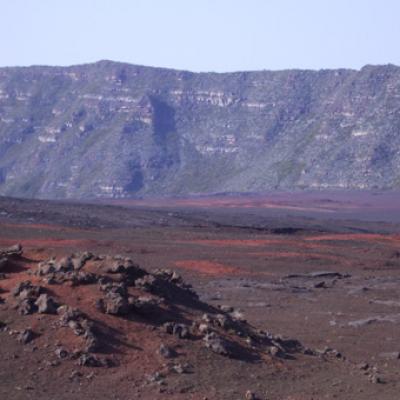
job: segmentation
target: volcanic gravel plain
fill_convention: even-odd
[[[180,199],[153,199],[82,203],[0,198],[0,399],[117,399],[274,400],[367,399],[396,400],[400,392],[400,195],[396,193],[333,193],[283,194],[248,196],[215,196]]]

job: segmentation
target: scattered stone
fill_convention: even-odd
[[[283,279],[304,278],[319,278],[342,279],[351,277],[351,275],[346,273],[347,274],[343,274],[339,272],[331,271],[317,271],[319,272],[314,272],[302,274],[290,274],[283,277]]]
[[[337,358],[341,358],[343,357],[341,353],[336,349],[333,349],[329,347],[325,347],[324,349],[320,350],[316,350],[316,353],[321,356],[333,356]]]
[[[126,270],[124,264],[119,261],[115,261],[111,266],[106,269],[106,272],[112,274],[117,274],[124,273]]]
[[[246,322],[246,320],[243,313],[242,312],[238,310],[234,310],[230,315],[234,320],[242,322]]]
[[[364,371],[369,369],[369,364],[365,362],[360,362],[362,363],[357,364],[357,368],[361,370],[365,370]]]
[[[87,352],[95,352],[99,350],[100,346],[99,340],[93,335],[95,334],[91,333],[86,335],[85,342],[84,351]]]
[[[211,328],[210,328],[209,324],[205,323],[200,323],[197,328],[198,332],[202,335],[204,335],[211,332]]]
[[[86,379],[91,380],[95,377],[95,373],[93,371],[89,373],[86,377]]]
[[[130,310],[130,306],[127,298],[124,296],[118,293],[108,292],[106,298],[102,300],[104,303],[105,313],[109,314],[118,315],[124,315],[128,314]]]
[[[190,338],[190,332],[189,328],[186,324],[180,323],[170,322],[166,322],[163,326],[166,333],[176,336],[181,339],[186,339]]]
[[[174,324],[173,329],[173,335],[176,336],[181,339],[188,339],[190,336],[190,331],[187,325],[183,324]]]
[[[115,260],[111,266],[107,267],[106,272],[110,274],[119,274],[123,275],[124,279],[130,283],[128,284],[133,284],[137,278],[139,279],[147,275],[147,272],[142,269],[129,258],[121,257]]]
[[[222,305],[218,307],[222,310],[221,311],[228,313],[232,313],[234,311],[233,307],[226,305]]]
[[[19,313],[22,315],[27,315],[35,313],[37,310],[37,306],[35,305],[35,301],[32,299],[26,298],[28,299],[23,299],[23,300],[19,302],[18,307]]]
[[[177,353],[171,348],[163,344],[161,344],[159,350],[159,354],[163,357],[167,359],[173,358],[177,356]]]
[[[78,360],[78,364],[79,366],[94,367],[103,367],[104,365],[104,363],[99,359],[93,355],[84,353],[84,354],[81,355]]]
[[[160,372],[156,372],[148,376],[147,377],[147,381],[150,383],[155,383],[162,384],[164,381],[164,377]]]
[[[377,384],[381,384],[385,383],[383,379],[379,376],[375,374],[372,374],[370,377],[371,384],[372,383]]]
[[[179,285],[183,284],[183,280],[181,276],[175,271],[171,271],[170,269],[159,269],[155,271],[154,275],[166,281],[172,282],[173,283],[177,285]]]
[[[146,314],[150,313],[156,309],[156,307],[161,303],[155,299],[151,297],[145,296],[141,296],[137,298],[131,297],[128,300],[129,302],[135,310],[136,311],[143,314]]]
[[[379,356],[387,360],[396,360],[400,359],[400,352],[396,351],[394,352],[380,353]]]
[[[80,272],[75,272],[65,277],[65,280],[70,280],[74,286],[95,284],[98,282],[99,278],[96,274],[79,271]]]
[[[13,292],[11,292],[14,297],[18,297],[23,290],[28,289],[28,290],[32,288],[33,286],[31,282],[32,281],[22,281],[11,291]]]
[[[81,256],[75,256],[65,257],[57,262],[55,258],[53,258],[47,261],[39,263],[37,273],[40,276],[44,276],[46,281],[50,284],[61,284],[70,281],[73,286],[98,283],[97,282],[99,278],[96,274],[83,272],[81,270],[89,259],[94,256],[90,253],[83,253]]]
[[[313,356],[317,355],[316,351],[310,348],[306,347],[304,347],[303,350],[303,354]]]
[[[136,287],[141,289],[145,291],[149,291],[150,292],[154,290],[155,282],[156,284],[156,279],[154,276],[150,275],[147,275],[143,277],[135,280],[135,282],[134,282]]]
[[[62,347],[58,347],[55,352],[55,353],[59,359],[66,359],[69,355],[68,351]]]
[[[54,361],[46,361],[46,365],[50,367],[56,367],[60,365],[60,363],[57,359],[57,361],[52,360]]]
[[[48,260],[50,261],[40,262],[38,265],[37,275],[42,276],[50,274],[55,272],[56,271],[55,262],[54,260]]]
[[[80,336],[84,334],[85,333],[85,329],[82,326],[80,322],[74,319],[72,319],[68,321],[68,327],[73,330],[74,334],[78,336]]]
[[[35,303],[38,309],[38,312],[43,314],[56,314],[57,312],[58,305],[54,300],[54,299],[50,297],[46,294],[41,294],[38,298]]]
[[[281,352],[281,350],[276,346],[270,346],[269,349],[269,354],[274,357],[279,356]]]
[[[228,345],[226,341],[218,335],[216,333],[212,332],[213,333],[206,334],[204,338],[203,339],[205,346],[215,353],[218,354],[225,356],[228,356],[230,353],[228,349]]]
[[[34,338],[35,337],[34,332],[30,329],[26,329],[21,332],[20,333],[17,338],[18,341],[23,344],[27,344],[31,342]]]
[[[118,293],[124,296],[128,295],[127,294],[127,289],[125,283],[121,282],[120,283],[116,283],[111,279],[107,277],[101,277],[98,281],[100,290],[107,293],[111,292],[114,293]]]
[[[60,315],[60,322],[62,326],[68,326],[70,320],[78,320],[84,317],[84,314],[79,310],[75,308],[70,307],[66,305],[64,305],[57,308],[57,314]]]
[[[180,374],[184,374],[189,372],[189,369],[187,365],[183,365],[179,363],[180,364],[176,364],[171,367],[171,370],[176,373]]]
[[[43,291],[41,287],[39,286],[32,286],[24,289],[20,292],[19,297],[20,300],[27,299],[37,300],[40,295]]]
[[[223,314],[212,315],[208,314],[203,314],[202,319],[207,325],[211,325],[215,327],[219,327],[225,330],[227,330],[232,327],[233,324],[231,319],[227,316]]]
[[[21,256],[23,253],[23,249],[21,244],[16,244],[7,248],[1,249],[0,250],[0,255],[1,257],[14,255]]]
[[[70,380],[76,380],[82,377],[83,376],[81,372],[76,370],[73,370],[71,373],[71,375],[69,377]]]
[[[247,390],[245,394],[245,400],[257,400],[256,397],[256,396],[252,391],[248,390]]]
[[[86,264],[89,260],[93,259],[94,255],[90,252],[87,251],[76,257],[74,257],[72,261],[74,269],[78,271],[82,269]]]
[[[62,257],[55,265],[55,271],[58,272],[69,272],[74,270],[74,265],[71,257]]]

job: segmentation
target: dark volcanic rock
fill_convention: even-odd
[[[184,324],[180,323],[170,322],[168,322],[164,324],[164,328],[165,332],[173,335],[179,337],[177,338],[185,339],[190,338],[190,331],[188,326]]]
[[[193,73],[102,61],[98,63],[64,68],[56,67],[0,68],[1,111],[0,134],[0,194],[6,195],[48,198],[121,197],[137,194],[185,194],[197,192],[244,192],[280,188],[399,188],[398,170],[400,165],[398,125],[400,101],[400,68],[392,65],[366,66],[359,71],[346,69],[311,71],[297,70],[225,73]]]
[[[13,256],[19,256],[23,254],[23,249],[21,244],[16,244],[7,248],[1,249],[0,250],[0,256],[3,257],[15,255]]]
[[[30,329],[27,329],[23,331],[18,335],[18,341],[23,344],[27,344],[32,341],[35,337],[35,336],[34,332]]]
[[[104,363],[99,359],[95,356],[90,354],[83,354],[79,357],[78,361],[78,365],[82,366],[91,367],[100,367],[104,366]]]
[[[69,272],[74,270],[74,265],[73,261],[71,257],[65,257],[61,259],[55,264],[55,271],[58,272]]]
[[[62,359],[66,359],[69,355],[68,351],[62,347],[58,347],[55,352],[58,358]]]
[[[92,253],[87,251],[83,253],[74,258],[72,262],[75,270],[79,270],[83,268],[87,262],[88,261],[92,259],[94,257]]]
[[[204,340],[204,345],[208,348],[215,353],[225,356],[229,356],[230,352],[228,344],[223,338],[216,334],[217,333],[211,332],[213,333],[206,334],[206,335],[203,340]]]
[[[22,281],[13,289],[12,293],[17,299],[17,306],[19,310],[20,314],[25,315],[31,314],[37,311],[38,309],[36,302],[41,295],[43,290],[42,287],[33,285],[30,281]]]
[[[4,257],[5,258],[1,258],[0,261],[0,271],[4,270],[8,265],[8,259]]]
[[[163,344],[161,344],[159,350],[159,354],[163,357],[167,359],[176,357],[177,355],[176,351],[173,349]]]
[[[128,314],[131,308],[127,298],[118,293],[109,292],[103,300],[104,307],[105,313],[109,314],[118,315],[124,315]]]
[[[72,321],[76,321],[80,319],[84,318],[84,314],[79,310],[66,305],[65,305],[58,307],[57,312],[57,313],[60,317],[60,322],[62,326],[68,326],[69,322]]]
[[[32,299],[26,298],[28,299],[24,299],[19,303],[18,308],[20,314],[23,315],[28,315],[33,313],[37,311],[37,307],[35,304],[34,300]]]
[[[36,301],[35,304],[37,306],[38,310],[39,313],[50,314],[56,314],[57,312],[58,305],[54,300],[54,299],[50,297],[46,294],[41,294]]]

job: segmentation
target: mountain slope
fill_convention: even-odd
[[[197,73],[137,66],[107,61],[70,67],[48,67],[0,68],[0,194],[29,197],[59,198],[123,197],[133,195],[155,195],[234,191],[261,191],[270,189],[333,188],[398,188],[400,184],[400,68],[395,66],[367,66],[360,70],[282,71],[275,72]]]

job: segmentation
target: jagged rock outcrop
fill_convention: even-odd
[[[342,69],[338,70],[304,71],[299,70],[226,73],[194,73],[102,61],[94,64],[66,67],[0,68],[0,194],[27,197],[61,198],[124,197],[135,195],[155,195],[224,192],[262,191],[270,189],[333,188],[399,188],[400,181],[400,68],[395,66],[366,66],[359,71]]]

